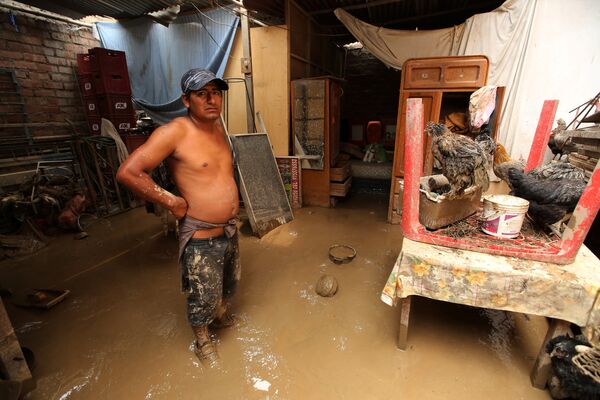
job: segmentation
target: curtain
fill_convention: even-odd
[[[218,77],[222,77],[229,58],[239,19],[231,10],[217,9],[200,14],[180,16],[167,27],[155,22],[150,17],[143,17],[128,21],[116,23],[98,22],[97,28],[103,48],[126,51],[128,68],[134,104],[148,113],[156,123],[162,124],[185,114],[186,110],[181,100],[180,78],[190,68],[205,68],[214,72]]]

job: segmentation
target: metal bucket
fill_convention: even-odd
[[[505,195],[485,195],[483,203],[484,203],[483,210],[481,217],[483,221],[482,230],[487,234],[501,238],[514,238],[518,236],[520,232],[524,218],[530,203],[526,200],[515,196]]]

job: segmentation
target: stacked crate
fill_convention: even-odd
[[[126,61],[125,52],[100,48],[89,49],[88,54],[77,54],[78,69],[78,79],[89,124],[92,134],[101,134],[101,117],[110,120],[121,135],[127,134],[128,130],[135,127],[135,115],[131,99],[131,90]]]

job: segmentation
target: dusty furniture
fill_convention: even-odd
[[[383,290],[381,299],[390,306],[401,300],[401,312],[398,345],[400,349],[406,349],[411,297],[415,295],[438,300],[473,306],[551,317],[547,336],[541,347],[531,377],[535,387],[545,387],[550,359],[544,350],[545,343],[551,338],[565,332],[570,322],[583,327],[588,338],[597,344],[600,336],[600,261],[585,246],[581,248],[574,264],[564,265],[465,251],[422,243],[404,238],[401,252]]]
[[[302,192],[303,204],[326,207],[331,205],[333,196],[345,196],[350,188],[351,182],[350,169],[344,165],[338,165],[340,134],[340,98],[342,91],[338,81],[330,77],[293,80],[291,85],[292,107],[292,130],[294,137],[294,155],[305,158],[302,164]]]
[[[443,121],[445,116],[453,112],[467,112],[470,95],[475,91],[487,83],[488,69],[488,59],[484,56],[461,56],[457,57],[441,57],[414,59],[407,60],[403,65],[397,118],[392,183],[389,206],[388,221],[394,224],[400,223],[400,215],[402,206],[400,198],[400,182],[404,174],[406,127],[406,106],[408,99],[418,98],[422,100],[424,112],[424,122],[433,121]],[[432,170],[431,139],[427,138],[423,149],[424,165],[424,175],[430,175]],[[502,102],[500,98],[496,111],[496,121],[501,113],[500,106]],[[495,139],[497,123],[492,133]]]
[[[422,105],[418,99],[407,101],[407,135],[402,223],[404,239],[401,253],[383,291],[382,300],[391,305],[398,299],[402,299],[399,347],[404,348],[406,344],[411,295],[416,295],[460,304],[546,316],[552,319],[544,342],[567,330],[569,321],[583,327],[588,338],[597,345],[600,340],[600,261],[582,243],[600,207],[600,168],[597,166],[574,212],[573,216],[561,239],[539,244],[525,235],[518,240],[499,240],[475,233],[454,237],[443,230],[429,232],[419,223],[419,183],[423,162],[423,136]],[[552,100],[544,103],[526,169],[530,169],[540,165],[558,101]],[[550,362],[542,346],[532,374],[532,383],[537,387],[544,387]]]

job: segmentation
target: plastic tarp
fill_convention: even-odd
[[[97,22],[97,28],[103,47],[126,52],[127,62],[132,89],[133,100],[136,106],[143,109],[158,123],[163,124],[178,116],[185,115],[186,110],[181,100],[180,77],[191,68],[205,68],[214,72],[218,77],[222,77],[226,67],[238,24],[239,18],[228,10],[218,9],[199,14],[179,16],[167,28],[147,17],[116,23]]]

